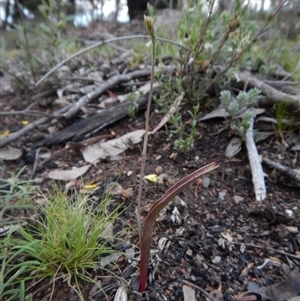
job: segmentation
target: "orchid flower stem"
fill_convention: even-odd
[[[149,124],[150,112],[152,96],[154,78],[155,56],[155,51],[156,47],[155,42],[155,38],[154,23],[152,18],[144,16],[145,23],[151,37],[152,47],[152,63],[150,83],[150,88],[146,113],[145,130],[145,134],[144,138],[142,158],[141,171],[138,194],[137,203],[137,208],[136,212],[138,229],[139,233],[139,241],[141,242],[142,231],[141,220],[141,203],[142,193],[143,181],[145,173],[145,166],[146,162],[147,150],[149,130]]]

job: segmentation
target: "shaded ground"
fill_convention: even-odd
[[[245,300],[240,294],[251,291],[252,300],[258,300],[263,294],[259,289],[283,282],[291,271],[300,266],[300,189],[287,178],[265,166],[267,193],[267,200],[256,203],[253,189],[251,173],[247,156],[247,152],[244,148],[230,162],[207,175],[199,189],[192,185],[179,195],[185,206],[178,200],[161,215],[156,227],[153,239],[150,272],[151,281],[148,286],[147,292],[150,300],[183,300],[183,286],[187,285],[195,290],[196,300],[206,300],[203,292],[194,286],[198,286],[218,300]],[[149,205],[159,198],[168,187],[185,175],[210,162],[224,158],[224,152],[232,134],[226,130],[216,135],[224,125],[224,119],[216,119],[200,124],[197,138],[193,148],[188,154],[182,154],[175,150],[164,129],[150,136],[146,169],[146,174],[166,173],[169,177],[164,185],[153,184],[149,183],[144,186],[143,209],[144,216],[149,209]],[[112,204],[119,204],[122,200],[126,209],[121,218],[119,228],[128,225],[135,228],[135,218],[134,209],[137,196],[142,142],[125,152],[121,161],[101,162],[91,168],[76,184],[79,189],[83,183],[97,183],[100,188],[95,193],[101,194],[105,184],[118,178],[118,182],[124,189],[133,188],[133,195],[126,199],[117,194],[113,199]],[[128,283],[129,300],[138,300],[138,278],[138,239],[136,231],[131,231],[130,236],[120,248],[123,252],[133,246],[136,253],[134,261],[120,257],[118,263],[109,267]],[[48,125],[35,129],[14,143],[24,151],[22,157],[16,161],[8,161],[4,163],[5,169],[4,178],[12,171],[17,172],[23,166],[28,165],[24,179],[31,176],[35,160],[36,151],[31,149],[32,144],[40,141],[47,131]],[[79,151],[71,149],[42,166],[38,163],[34,179],[41,179],[40,188],[44,191],[51,189],[52,181],[44,176],[54,168],[68,169],[75,166],[79,167],[85,164]],[[297,152],[283,150],[282,143],[279,137],[272,136],[257,145],[261,155],[295,168],[300,166],[300,160]],[[113,133],[119,136],[131,131],[144,128],[144,113],[139,113],[134,121],[126,118],[95,133],[99,135]],[[15,95],[2,98],[0,106],[3,111],[23,110],[30,105],[32,95]],[[1,128],[8,128],[11,132],[18,131],[22,120],[34,121],[36,117],[18,114],[1,116]],[[121,282],[100,272],[94,275],[97,279],[101,280],[108,300],[112,300]],[[76,294],[64,283],[57,283],[52,300],[76,300]],[[37,288],[36,300],[48,300],[53,286],[44,283]],[[105,300],[103,294],[88,285],[84,289],[86,293],[86,300]],[[51,104],[56,97],[52,95],[44,99],[49,101],[49,105],[36,107],[37,110],[50,113],[58,108]],[[275,292],[276,297],[272,300],[286,301],[291,288],[286,286],[281,291],[285,296]],[[152,112],[150,124],[153,129],[160,121],[164,114]],[[295,290],[299,292],[299,282],[288,282]],[[255,129],[266,129],[266,125],[258,122]],[[267,115],[275,115],[271,107],[266,107]],[[59,150],[63,145],[54,145],[51,150]],[[206,111],[211,112],[214,102]],[[175,205],[179,212],[176,216],[174,209]]]

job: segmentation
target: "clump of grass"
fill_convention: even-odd
[[[97,203],[92,200],[90,195],[82,195],[78,193],[69,198],[65,192],[56,189],[54,195],[45,198],[45,203],[40,206],[35,218],[25,225],[20,227],[15,233],[8,236],[3,247],[0,260],[2,261],[1,275],[4,281],[4,285],[0,287],[0,299],[20,293],[17,289],[21,284],[31,279],[40,280],[52,277],[53,293],[56,280],[63,278],[71,286],[75,283],[75,290],[83,301],[83,297],[79,281],[82,280],[94,283],[88,271],[100,269],[100,258],[115,252],[113,245],[113,238],[106,237],[105,233],[108,227],[112,225],[119,215],[117,208],[109,212],[110,198],[106,196]]]

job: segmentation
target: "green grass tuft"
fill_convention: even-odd
[[[80,278],[93,283],[93,279],[89,277],[88,271],[100,269],[100,258],[116,252],[113,247],[114,237],[106,237],[107,227],[111,226],[119,215],[118,208],[109,213],[108,207],[110,203],[110,197],[105,197],[97,203],[92,200],[90,195],[82,195],[78,193],[69,198],[65,192],[55,189],[54,195],[45,199],[45,203],[38,208],[35,218],[18,229],[15,233],[11,233],[7,236],[1,249],[0,261],[2,261],[1,275],[4,283],[0,288],[0,299],[5,297],[8,301],[8,295],[21,295],[19,288],[22,283],[31,279],[40,280],[51,277],[54,284],[61,276],[71,286],[75,283],[75,289],[79,296],[83,299],[79,283]]]

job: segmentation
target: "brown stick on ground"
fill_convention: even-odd
[[[300,173],[290,168],[279,163],[273,161],[267,158],[263,158],[262,161],[271,167],[272,167],[278,170],[284,174],[288,176],[297,182],[300,183]]]

